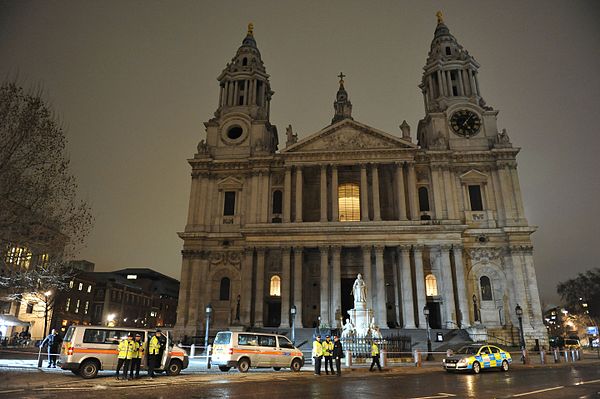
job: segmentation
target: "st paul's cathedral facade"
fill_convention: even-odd
[[[360,272],[367,285],[367,305],[384,333],[386,328],[425,329],[424,308],[428,307],[430,327],[452,329],[483,325],[491,335],[504,336],[518,327],[516,305],[523,310],[523,329],[527,341],[547,342],[536,279],[530,236],[535,230],[525,218],[515,159],[520,149],[513,146],[506,131],[497,129],[497,111],[484,103],[478,81],[479,64],[457,41],[439,15],[420,86],[426,111],[414,138],[406,121],[400,125],[401,135],[388,133],[354,120],[342,73],[334,105],[334,116],[329,126],[300,140],[288,126],[285,145],[280,145],[277,128],[270,123],[270,104],[273,93],[251,26],[235,56],[218,77],[220,85],[219,105],[214,117],[205,123],[206,135],[191,160],[192,180],[187,226],[179,235],[184,242],[176,334],[180,336],[201,336],[205,327],[205,307],[212,305],[211,329],[242,328],[290,328],[290,310],[295,309],[295,327],[338,327],[353,305],[352,284]]]

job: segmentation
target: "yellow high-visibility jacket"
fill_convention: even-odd
[[[322,343],[316,340],[313,342],[312,357],[319,357],[323,356],[323,348]]]
[[[134,342],[136,346],[133,358],[142,358],[144,350],[145,350],[145,343],[141,341],[140,342],[134,341]]]
[[[324,341],[323,343],[322,341],[323,352],[323,356],[332,356],[333,352],[334,343],[331,341]]]
[[[377,345],[378,344],[372,343],[371,352],[372,357],[378,356],[380,352],[379,353],[379,349]]]
[[[159,339],[155,336],[154,336],[150,339],[149,346],[149,354],[151,355],[155,355],[159,354],[160,348],[160,343]]]
[[[124,339],[119,343],[118,348],[118,358],[121,359],[132,359],[135,349],[135,342],[127,339]]]

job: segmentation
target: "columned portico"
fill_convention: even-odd
[[[402,298],[403,322],[403,328],[413,329],[416,328],[414,313],[413,292],[410,259],[410,246],[406,245],[403,245],[398,248],[400,254],[401,268],[401,286]]]

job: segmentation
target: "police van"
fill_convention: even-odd
[[[127,338],[128,333],[140,334],[145,345],[140,369],[147,370],[147,347],[149,340],[154,334],[155,330],[117,327],[118,328],[95,326],[70,326],[64,337],[57,365],[64,370],[69,370],[75,374],[87,379],[96,377],[99,370],[116,370],[118,350],[118,345],[120,341]],[[160,366],[156,370],[165,371],[167,375],[177,375],[189,365],[189,359],[185,350],[173,344],[171,331],[163,331],[162,333],[166,340],[165,350],[163,351]]]
[[[282,335],[262,333],[224,331],[217,333],[214,342],[211,360],[211,364],[218,366],[221,371],[226,372],[234,367],[244,374],[251,367],[267,368],[271,367],[277,371],[284,367],[296,372],[300,370],[304,364],[304,358],[302,352],[294,346],[288,338]]]

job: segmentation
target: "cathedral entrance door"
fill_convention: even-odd
[[[440,303],[438,302],[427,302],[427,306],[429,310],[429,324],[430,328],[435,329],[442,329],[441,316]]]
[[[354,308],[354,299],[352,295],[351,295],[354,282],[355,278],[341,278],[341,297],[342,315],[345,324],[345,319],[349,317],[348,312],[350,309]]]
[[[281,322],[281,302],[269,302],[267,308],[267,317],[265,327],[279,327]],[[289,326],[280,326],[285,328]]]

